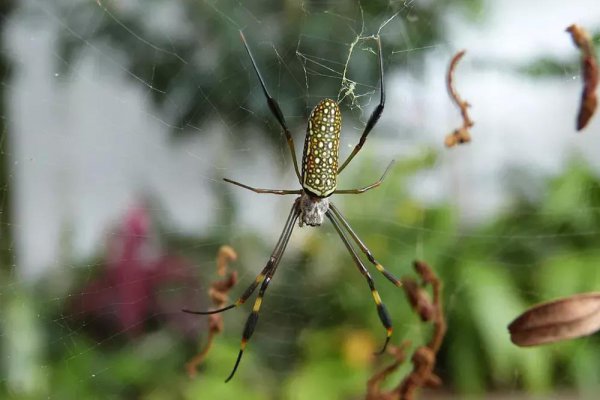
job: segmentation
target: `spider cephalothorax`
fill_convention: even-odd
[[[381,352],[384,351],[392,333],[391,319],[375,287],[373,279],[355,250],[352,241],[375,267],[380,272],[389,280],[397,286],[401,286],[400,281],[391,274],[377,261],[369,250],[352,229],[341,213],[327,197],[336,194],[357,194],[365,192],[380,185],[392,164],[391,162],[381,178],[372,184],[361,188],[344,190],[337,189],[337,177],[360,150],[370,132],[382,114],[385,102],[385,95],[383,77],[383,62],[379,37],[375,38],[378,48],[380,76],[380,101],[369,118],[359,141],[345,161],[338,168],[338,155],[341,126],[341,112],[337,102],[330,99],[321,100],[311,113],[308,123],[302,162],[302,175],[299,170],[295,150],[294,142],[278,103],[270,95],[249,48],[242,33],[239,33],[249,56],[270,109],[283,130],[287,140],[296,174],[302,189],[293,190],[259,189],[229,179],[225,181],[258,193],[266,193],[282,195],[293,194],[300,195],[294,202],[281,235],[266,265],[253,282],[233,304],[223,308],[210,311],[184,311],[196,314],[209,314],[218,313],[244,304],[260,284],[259,293],[243,332],[241,346],[234,368],[226,381],[230,380],[236,371],[247,343],[255,329],[263,297],[284,253],[297,219],[300,225],[318,226],[323,223],[325,216],[329,219],[352,257],[357,267],[368,283],[381,321],[386,330],[386,339]]]
[[[300,199],[300,220],[299,224],[301,227],[305,224],[311,226],[319,226],[323,223],[325,215],[329,209],[329,199],[317,197],[304,192],[299,199]]]

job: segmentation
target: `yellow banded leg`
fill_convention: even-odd
[[[272,275],[275,271],[273,270],[263,281],[257,298],[256,299],[252,311],[249,316],[244,327],[239,353],[232,371],[225,382],[227,382],[232,379],[240,363],[244,351],[248,342],[252,336],[256,326],[263,297],[266,290],[271,280]]]
[[[386,338],[384,344],[381,349],[377,354],[380,354],[384,352],[388,344],[393,331],[391,320],[387,309],[383,303],[379,294],[375,287],[372,277],[358,256],[339,224],[330,208],[326,214],[332,223],[346,247],[350,253],[357,267],[366,280],[371,290],[372,295],[377,308],[378,315],[382,324],[386,330]]]
[[[391,282],[398,287],[403,286],[400,280],[388,271],[378,262],[370,251],[367,247],[353,230],[343,216],[339,210],[331,202],[329,205],[330,209],[350,235],[355,242],[359,247],[363,253],[367,256],[368,260],[375,266],[377,270],[381,273]]]
[[[227,306],[219,309],[207,311],[195,311],[184,309],[181,311],[188,313],[202,315],[214,314],[229,310],[245,303],[245,302],[252,294],[255,291],[259,284],[263,282],[266,276],[269,276],[271,272],[275,269],[284,251],[292,231],[299,212],[298,207],[299,202],[296,200],[293,205],[282,232],[268,262],[261,272],[257,276],[254,281],[233,304]]]
[[[379,317],[382,323],[386,329],[386,337],[385,342],[381,349],[377,354],[382,354],[385,350],[390,340],[391,336],[393,332],[393,328],[391,323],[391,319],[387,310],[387,309],[383,303],[379,294],[374,285],[372,278],[366,269],[365,270],[366,274],[363,274],[367,280],[370,287],[372,295],[376,305]]]
[[[205,315],[220,313],[239,306],[245,303],[246,300],[251,296],[258,286],[258,285],[264,281],[265,277],[268,273],[274,266],[275,258],[271,257],[269,261],[265,267],[261,272],[255,279],[254,281],[243,293],[234,303],[222,308],[214,310],[206,311],[196,311],[184,309],[182,311],[190,314]]]
[[[287,246],[300,211],[298,207],[299,203],[297,199],[293,206],[281,236],[276,246],[276,250],[271,257],[267,266],[261,275],[263,275],[262,282],[257,298],[254,304],[253,309],[247,320],[244,328],[239,352],[233,369],[225,383],[232,379],[240,363],[245,348],[255,329],[258,319],[258,315],[264,294],[279,264]],[[273,266],[267,272],[266,269],[269,265]],[[246,291],[251,294],[255,289]]]

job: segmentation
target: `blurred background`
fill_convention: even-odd
[[[343,116],[341,159],[349,155],[378,99],[378,69],[374,34],[382,37],[387,103],[382,117],[361,152],[339,178],[339,188],[361,187],[376,180],[392,158],[397,161],[382,187],[361,195],[332,198],[386,269],[399,276],[412,275],[411,260],[426,260],[442,278],[448,331],[435,368],[445,385],[422,398],[595,398],[600,389],[600,342],[597,336],[534,349],[520,349],[510,343],[507,323],[534,303],[583,291],[600,290],[600,157],[600,117],[596,116],[581,134],[574,129],[581,88],[578,52],[564,28],[575,22],[587,28],[600,48],[600,8],[595,0],[529,2],[480,0],[428,1],[273,1],[253,2],[198,0],[7,0],[0,2],[0,120],[2,136],[0,143],[0,397],[14,399],[363,399],[368,378],[391,360],[370,356],[384,336],[367,286],[329,222],[318,228],[297,228],[263,303],[260,321],[235,378],[224,385],[236,357],[249,305],[224,314],[224,329],[193,380],[187,376],[185,366],[207,339],[208,318],[183,314],[180,308],[209,309],[207,292],[214,279],[217,248],[229,243],[240,256],[232,265],[241,280],[230,294],[236,298],[266,264],[294,198],[260,195],[223,183],[223,176],[257,187],[296,189],[297,185],[285,139],[269,111],[238,34],[242,28],[271,93],[281,105],[301,155],[308,113],[324,97],[340,100]],[[428,340],[431,330],[412,313],[402,292],[373,271],[378,287],[395,323],[394,345],[408,338],[416,346]],[[453,53],[468,49],[456,72],[456,89],[471,105],[473,143],[449,150],[443,146],[444,137],[462,123],[445,90],[445,71]],[[408,371],[408,364],[388,381],[392,386]]]

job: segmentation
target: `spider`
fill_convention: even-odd
[[[365,278],[369,286],[382,324],[386,330],[385,342],[379,354],[384,352],[392,334],[391,319],[382,301],[371,276],[351,242],[353,241],[380,273],[397,286],[401,287],[401,282],[384,268],[352,229],[347,221],[338,209],[328,198],[333,194],[360,194],[377,187],[382,183],[393,163],[392,160],[379,180],[362,188],[341,190],[337,189],[337,177],[361,149],[368,135],[379,119],[384,109],[385,98],[383,64],[380,37],[375,38],[378,47],[380,84],[380,101],[370,116],[358,143],[344,162],[338,168],[338,155],[341,126],[341,112],[337,102],[330,99],[321,100],[312,111],[309,118],[303,153],[301,174],[298,167],[293,139],[282,112],[276,100],[271,97],[244,36],[240,30],[240,35],[260,84],[270,110],[283,130],[289,147],[296,175],[302,188],[298,190],[281,190],[256,188],[225,178],[227,182],[255,192],[282,195],[300,195],[295,200],[278,241],[266,265],[253,282],[233,304],[219,309],[207,311],[193,311],[185,309],[184,312],[203,315],[219,313],[239,306],[245,303],[260,284],[260,288],[252,310],[245,324],[240,349],[234,366],[225,383],[232,379],[240,363],[245,348],[255,329],[264,295],[277,269],[288,243],[296,222],[299,218],[299,225],[320,226],[326,217],[330,220],[360,272]]]

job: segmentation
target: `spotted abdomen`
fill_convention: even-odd
[[[319,197],[326,197],[332,194],[336,187],[338,161],[339,139],[341,127],[341,114],[338,104],[332,99],[323,99],[312,111],[309,118],[302,162],[302,185],[304,189]]]

